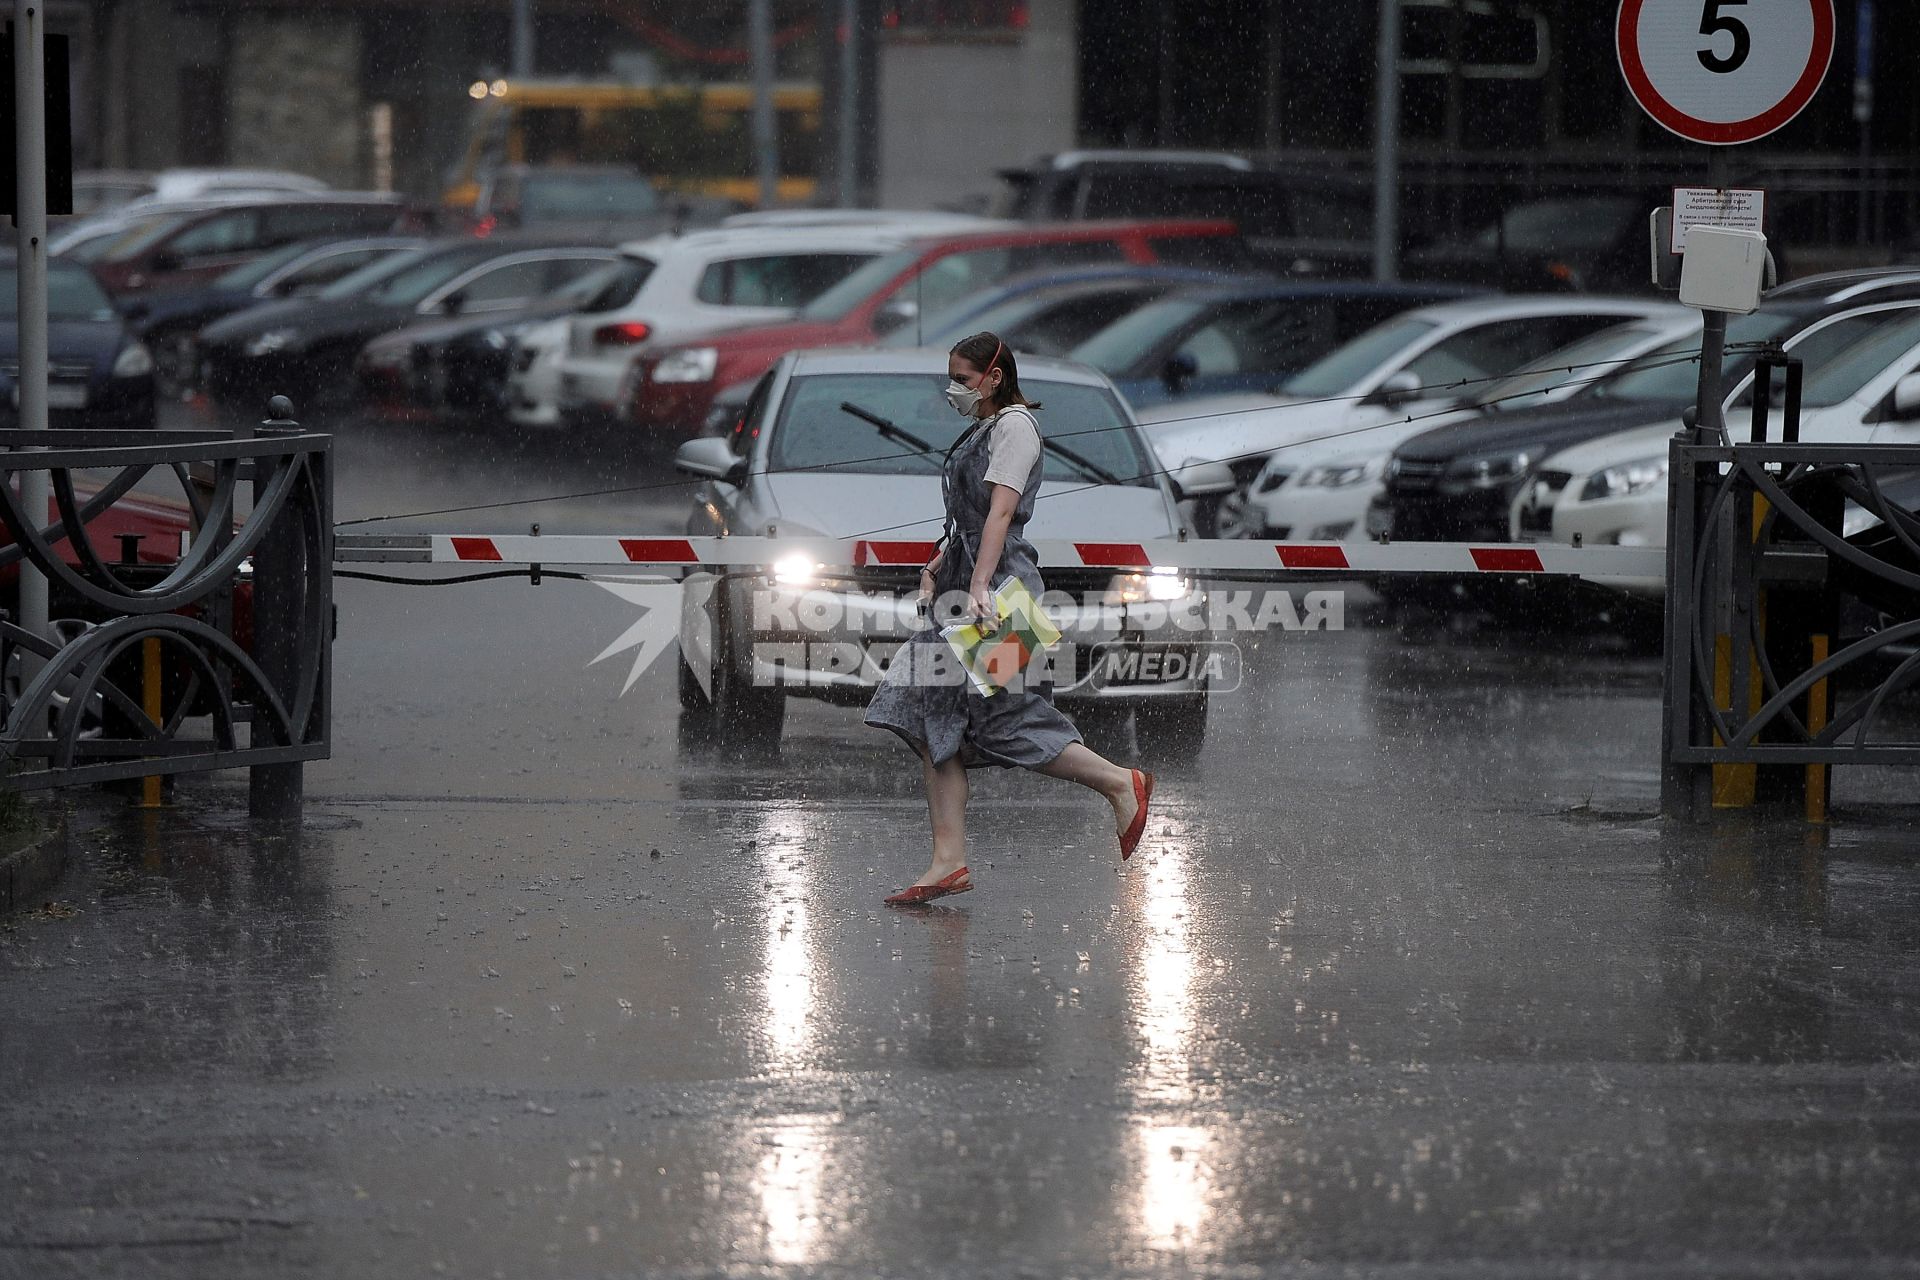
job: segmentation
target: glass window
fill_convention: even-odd
[[[321,290],[318,296],[329,300],[369,293],[376,287],[406,272],[425,261],[438,256],[425,248],[398,252],[388,257],[376,260],[344,276]]]
[[[1296,368],[1336,345],[1341,335],[1335,306],[1327,299],[1298,298],[1282,300],[1247,300],[1226,305],[1212,320],[1182,342],[1176,354],[1192,356],[1200,376],[1246,372],[1281,372]]]
[[[1160,350],[1170,334],[1179,331],[1201,314],[1204,304],[1191,299],[1168,298],[1141,308],[1088,338],[1071,351],[1070,358],[1098,369],[1112,377],[1130,376]]]
[[[1205,269],[1236,270],[1252,269],[1254,265],[1252,253],[1244,239],[1236,235],[1159,237],[1149,239],[1148,243],[1156,259],[1164,264]]]
[[[262,238],[265,243],[276,244],[331,235],[376,232],[392,226],[397,219],[398,209],[379,205],[314,204],[299,203],[275,207],[266,211]]]
[[[1387,362],[1431,333],[1438,326],[1432,321],[1418,318],[1398,317],[1378,325],[1325,355],[1288,380],[1281,388],[1287,395],[1305,398],[1334,397],[1352,393],[1354,387]]]
[[[944,378],[896,374],[819,374],[791,380],[771,444],[770,465],[772,470],[805,469],[881,475],[938,475],[943,455],[966,425],[944,400]],[[1103,387],[1022,380],[1028,396],[1043,403],[1042,432],[1098,466],[1131,483],[1150,486],[1154,468],[1119,403]],[[936,452],[925,456],[879,435],[870,424],[842,410],[842,402],[850,402],[883,417],[926,441]],[[1088,477],[1056,453],[1047,451],[1044,475],[1047,479],[1086,483]]]
[[[695,294],[700,302],[721,306],[802,307],[869,261],[873,255],[850,253],[810,253],[767,255],[712,262],[703,273]]]
[[[1046,302],[1038,306],[1029,305],[1025,318],[1012,315],[997,321],[989,312],[978,317],[973,329],[990,331],[1001,335],[1016,351],[1060,357],[1084,340],[1129,313],[1159,290],[1130,289],[1122,291],[1096,293]]]
[[[65,252],[61,256],[84,262],[117,262],[135,256],[167,236],[197,215],[193,214],[173,214],[142,220],[116,234],[106,235]]]
[[[1612,327],[1562,346],[1540,357],[1524,361],[1518,372],[1482,387],[1469,400],[1477,406],[1510,406],[1520,404],[1524,398],[1562,385],[1570,380],[1591,379],[1604,372],[1591,366],[1613,360],[1657,331],[1645,325],[1630,323]]]
[[[260,240],[260,214],[254,210],[237,210],[209,218],[183,230],[163,247],[184,260],[240,252],[255,247]]]
[[[912,267],[919,257],[916,250],[902,250],[871,260],[805,306],[800,314],[802,319],[818,321],[836,321],[844,317],[896,276]]]
[[[1789,347],[1789,352],[1804,361],[1802,404],[1811,407],[1828,407],[1841,403],[1858,393],[1866,384],[1920,344],[1920,310],[1907,308],[1839,319]],[[1784,380],[1776,374],[1776,388]]]
[[[488,251],[475,249],[458,252],[433,253],[405,261],[396,269],[365,291],[364,296],[371,304],[404,307],[415,306],[433,292],[487,259]],[[379,272],[385,264],[377,264],[363,271],[344,278],[323,292],[323,297],[358,296],[358,291],[335,294],[348,289],[350,283],[369,272]]]
[[[1543,355],[1560,345],[1580,325],[1567,323],[1573,317],[1528,317],[1478,325],[1455,333],[1422,353],[1406,366],[1424,387],[1436,387],[1450,382],[1478,380],[1503,374],[1527,360]]]
[[[56,261],[49,263],[47,277],[49,319],[55,321],[105,322],[113,319],[116,314],[111,302],[89,270],[77,264]],[[0,267],[0,317],[10,324],[15,322],[18,311],[18,272],[11,263]]]
[[[249,289],[314,250],[309,245],[289,245],[237,266],[221,274],[214,282],[215,288],[241,290]]]
[[[365,247],[323,254],[301,265],[274,283],[274,292],[283,295],[311,293],[395,252],[392,248]]]
[[[1631,362],[1616,375],[1595,386],[1589,394],[1603,398],[1645,403],[1682,402],[1693,399],[1697,390],[1701,337],[1692,335],[1667,344]],[[1752,362],[1751,351],[1735,356],[1732,346],[1772,341],[1799,324],[1799,317],[1758,313],[1751,315],[1729,317],[1727,340],[1730,349],[1725,367],[1731,372],[1741,361]]]
[[[552,264],[546,258],[503,263],[459,285],[457,291],[462,301],[462,310],[498,309],[511,306],[538,296],[547,290]]]
[[[574,303],[576,310],[586,313],[600,313],[624,307],[631,302],[657,265],[652,260],[636,255],[624,255],[614,262],[601,264],[599,268],[566,285],[553,295],[553,302]]]

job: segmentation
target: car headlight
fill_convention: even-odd
[[[128,378],[141,377],[151,374],[154,368],[154,362],[149,348],[140,342],[133,342],[123,349],[116,358],[111,371],[111,376],[117,378]]]
[[[1668,473],[1668,459],[1664,456],[1634,460],[1595,472],[1583,487],[1580,496],[1581,502],[1637,494],[1666,485]]]
[[[1291,469],[1275,466],[1270,463],[1258,476],[1253,486],[1253,491],[1258,494],[1266,494],[1274,491],[1286,484],[1292,474]]]
[[[1333,488],[1350,487],[1369,479],[1372,468],[1368,463],[1347,463],[1310,468],[1301,475],[1295,483],[1300,487],[1326,487]]]
[[[243,349],[246,355],[253,357],[270,355],[285,349],[299,336],[299,330],[289,327],[282,327],[261,332],[247,341]]]
[[[697,383],[711,380],[716,373],[718,352],[713,347],[692,347],[670,352],[655,365],[651,377],[655,383]]]
[[[1466,457],[1455,462],[1448,470],[1448,480],[1454,486],[1470,488],[1494,488],[1501,487],[1525,473],[1533,459],[1526,450]]]
[[[804,586],[813,582],[820,566],[811,556],[797,552],[782,557],[772,565],[772,576],[775,582],[787,586]]]
[[[1146,573],[1134,572],[1114,575],[1106,594],[1106,602],[1113,604],[1133,604],[1151,601],[1168,602],[1183,599],[1193,592],[1193,581],[1172,568],[1156,566]]]

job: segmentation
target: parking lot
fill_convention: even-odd
[[[1830,829],[1739,817],[1695,831],[1657,821],[1658,654],[1589,629],[1403,627],[1356,587],[1343,631],[1262,636],[1193,766],[1167,772],[1141,854],[1120,867],[1097,802],[1024,774],[976,775],[972,895],[917,915],[878,905],[924,862],[924,805],[909,754],[844,708],[797,708],[777,760],[731,760],[680,736],[666,661],[621,696],[626,656],[592,662],[635,618],[629,603],[589,582],[412,587],[341,581],[334,759],[309,769],[305,830],[266,838],[244,822],[244,778],[186,779],[162,814],[82,800],[74,821],[84,863],[50,909],[8,921],[0,951],[12,1013],[0,1066],[0,1184],[17,1207],[0,1230],[0,1275],[911,1275],[1856,1276],[1912,1273],[1916,1111],[1914,826],[1900,774],[1842,770]],[[524,441],[345,422],[338,445],[340,518],[645,482],[614,442]],[[680,513],[671,493],[569,504],[570,527],[667,532]],[[508,532],[558,511],[535,505],[460,516],[460,529]]]

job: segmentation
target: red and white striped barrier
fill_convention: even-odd
[[[1432,573],[1658,578],[1665,576],[1665,549],[1658,547],[1574,547],[1561,544],[1373,543],[1312,543],[1229,540],[1086,542],[1042,539],[1034,542],[1041,567],[1178,570],[1201,576],[1296,574],[1358,575]],[[844,540],[798,537],[684,537],[589,535],[340,535],[336,536],[336,560],[443,564],[650,568],[770,566],[795,554],[810,557],[820,569],[921,565],[933,555],[931,540]]]

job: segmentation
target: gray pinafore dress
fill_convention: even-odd
[[[1038,768],[1055,759],[1066,747],[1083,739],[1071,721],[1053,705],[1050,687],[1036,682],[984,696],[965,678],[938,629],[946,619],[936,618],[933,626],[918,630],[896,653],[866,712],[865,724],[891,730],[939,764],[959,754],[964,765]],[[946,532],[941,564],[933,583],[936,603],[950,592],[965,593],[971,581],[992,487],[986,480],[991,430],[1001,415],[995,413],[965,434],[944,463],[942,479]],[[1045,461],[1045,454],[1035,461],[1018,500],[992,584],[1016,575],[1037,600],[1044,590],[1034,548],[1023,535],[1040,487]],[[947,679],[928,678],[935,670],[945,670]]]

